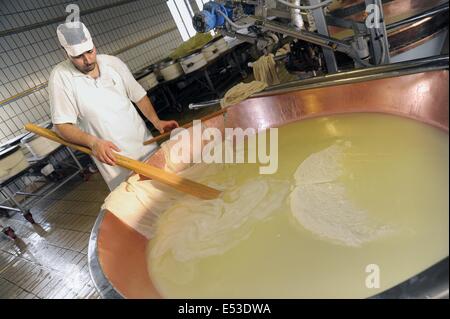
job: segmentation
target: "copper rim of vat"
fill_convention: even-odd
[[[366,112],[392,114],[410,118],[427,123],[448,132],[449,99],[448,82],[448,55],[428,58],[365,69],[356,70],[304,80],[296,81],[270,88],[230,108],[226,115],[226,127],[257,128],[277,127],[292,122],[313,117],[347,113]],[[101,211],[91,234],[88,253],[90,274],[98,291],[104,298],[161,298],[147,271],[146,249],[147,241],[145,237],[123,223],[110,211]],[[396,286],[373,297],[380,298],[448,297],[449,277],[448,257],[423,272]],[[165,158],[159,149],[147,161],[159,167],[163,167]],[[224,122],[222,116],[208,120],[207,125],[223,128]]]

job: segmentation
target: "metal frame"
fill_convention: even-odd
[[[324,12],[324,8],[318,8],[310,10],[317,29],[317,33],[291,27],[283,23],[278,23],[267,18],[268,14],[286,19],[290,18],[289,12],[278,9],[270,9],[264,10],[264,1],[260,1],[261,11],[265,14],[257,14],[251,17],[255,22],[255,26],[259,26],[264,30],[280,33],[312,43],[321,46],[327,70],[329,74],[338,72],[338,67],[336,61],[335,51],[343,52],[353,59],[356,66],[363,66],[367,67],[390,63],[390,46],[387,31],[399,26],[412,23],[416,21],[440,14],[448,10],[448,2],[411,17],[405,19],[387,26],[385,20],[383,9],[383,5],[392,2],[392,0],[366,0],[361,3],[356,4],[346,8],[338,9],[326,14]],[[375,25],[368,25],[365,20],[363,22],[351,20],[348,16],[363,12],[368,5],[375,5],[374,14],[369,16],[370,20],[375,18],[378,21],[370,21]],[[349,29],[353,29],[354,35],[345,39],[336,39],[329,35],[328,25]],[[255,38],[247,35],[243,36],[236,32],[228,31],[228,35],[238,37],[250,42],[256,42]],[[360,53],[354,46],[355,42],[362,45],[369,39],[368,52],[363,45]],[[322,0],[309,0],[311,5],[319,4]]]
[[[189,79],[201,85],[206,90],[206,94],[219,98],[222,93],[217,85],[213,80],[210,68],[217,63],[226,59],[233,61],[235,67],[234,74],[244,74],[241,64],[236,54],[235,49],[245,42],[240,42],[231,47],[225,52],[221,53],[218,57],[211,61],[201,68],[188,74],[184,74],[175,79],[169,81],[165,81],[158,84],[158,88],[162,90],[167,98],[167,101],[171,103],[179,113],[183,108],[177,101],[177,95],[172,91],[174,91],[169,85],[177,82]]]
[[[30,208],[56,191],[73,178],[84,170],[84,168],[78,160],[73,152],[70,148],[63,146],[59,146],[58,148],[44,157],[38,159],[30,166],[21,172],[0,183],[0,193],[5,199],[0,202],[0,208],[7,211],[20,212],[30,223],[35,223],[30,212]],[[33,193],[21,191],[22,186],[24,187],[28,185],[21,179],[26,178],[30,181],[29,175],[34,166],[47,161],[51,163],[63,163],[76,169],[73,173],[66,177],[61,182],[50,182],[45,185],[36,192]],[[73,160],[74,164],[65,163],[64,161],[59,162],[55,157],[61,153],[66,152],[70,155],[67,157]],[[21,195],[25,196],[25,200],[21,203],[15,199],[15,195]],[[4,203],[8,203],[13,206],[5,206]]]
[[[371,51],[372,61],[374,65],[383,64],[388,64],[390,59],[389,52],[389,46],[385,23],[383,10],[383,6],[381,0],[365,0],[366,6],[371,5],[375,5],[379,9],[380,19],[378,22],[380,27],[369,28],[367,29],[370,35],[372,46],[370,47]],[[374,23],[378,23],[375,20]]]
[[[323,8],[319,7],[319,8],[311,10],[318,33],[329,37],[329,32]],[[335,56],[333,50],[327,48],[323,48],[323,52],[327,70],[330,74],[338,72],[338,68]],[[316,5],[322,2],[322,0],[310,0],[310,5]]]
[[[299,31],[295,28],[289,27],[279,23],[260,19],[255,23],[263,27],[268,30],[280,33],[312,43],[320,46],[326,49],[330,49],[334,51],[339,51],[345,53],[354,59],[358,59],[357,54],[351,45],[343,41],[332,38],[332,37],[307,31]]]

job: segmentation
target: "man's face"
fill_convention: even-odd
[[[96,62],[96,50],[95,46],[92,50],[84,52],[84,53],[78,56],[73,57],[68,55],[69,58],[75,67],[81,72],[85,74],[87,74],[95,69],[97,63]]]

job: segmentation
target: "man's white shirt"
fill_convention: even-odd
[[[127,66],[117,57],[106,55],[97,55],[97,61],[101,75],[95,79],[77,70],[69,60],[59,63],[51,72],[49,82],[49,94],[52,122],[56,124],[70,123],[76,125],[87,133],[112,142],[121,149],[120,154],[139,160],[147,158],[156,148],[156,144],[143,146],[143,142],[153,137],[131,102],[139,102],[147,93],[134,78]],[[94,158],[100,172],[111,190],[117,186],[129,176],[130,172],[122,168],[101,163]]]

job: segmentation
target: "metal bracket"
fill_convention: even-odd
[[[368,28],[372,45],[371,46],[371,54],[373,58],[372,64],[376,65],[381,64],[386,64],[390,62],[389,47],[383,10],[382,1],[380,0],[365,0],[366,6],[372,5],[379,12],[374,12],[375,18],[379,15],[377,21],[372,20],[367,22],[374,26]],[[368,19],[372,16],[369,15]]]
[[[319,8],[311,10],[316,26],[318,33],[323,35],[329,37],[329,33],[323,9],[324,8],[320,7]],[[323,52],[328,73],[334,73],[338,72],[338,69],[336,59],[333,50],[325,48],[323,48]],[[315,5],[319,4],[322,0],[310,0],[310,5]]]
[[[305,41],[319,45],[325,48],[333,51],[337,51],[345,53],[353,57],[355,54],[354,50],[351,45],[343,41],[338,40],[321,34],[305,31],[298,31],[298,30],[276,22],[264,20],[257,20],[255,24],[272,31],[282,33],[295,38],[301,39]]]

